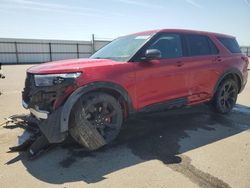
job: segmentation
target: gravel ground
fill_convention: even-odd
[[[27,134],[21,129],[6,129],[0,126],[0,177],[1,187],[77,187],[81,186],[88,187],[183,187],[226,187],[249,188],[250,183],[250,85],[249,82],[243,93],[239,94],[238,104],[232,113],[226,116],[213,113],[205,105],[165,112],[137,116],[129,119],[126,123],[126,128],[112,145],[95,152],[87,153],[81,148],[71,142],[56,146],[36,160],[28,160],[25,153],[7,153],[9,147],[14,145]],[[25,71],[30,65],[18,65],[13,66],[3,66],[1,71],[7,78],[0,80],[0,115],[0,123],[9,115],[29,113],[21,107],[21,92],[25,77]]]

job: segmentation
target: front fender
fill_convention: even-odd
[[[66,101],[62,108],[62,111],[60,121],[60,125],[61,129],[60,130],[61,132],[65,132],[68,131],[68,126],[70,115],[71,109],[72,111],[73,106],[82,95],[87,93],[93,91],[100,89],[109,89],[114,90],[122,95],[126,102],[127,102],[128,106],[129,113],[131,113],[133,110],[132,103],[131,99],[125,89],[124,89],[119,85],[114,83],[108,82],[94,82],[89,84],[88,84],[77,89],[72,93]]]

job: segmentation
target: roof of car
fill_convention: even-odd
[[[221,36],[233,38],[232,37],[234,38],[235,37],[230,35],[224,34],[211,32],[205,31],[192,30],[182,29],[159,29],[157,30],[151,30],[139,32],[131,34],[132,35],[139,34],[144,35],[148,35],[156,33],[167,32],[184,33],[199,34],[210,35]]]

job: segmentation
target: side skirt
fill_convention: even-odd
[[[187,105],[188,101],[189,100],[185,97],[181,98],[179,98],[177,99],[164,102],[151,105],[149,105],[138,111],[139,113],[143,113],[158,112],[162,111],[176,108],[180,108]]]

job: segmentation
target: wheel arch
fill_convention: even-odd
[[[134,112],[134,107],[133,109],[132,101],[129,95],[125,89],[121,86],[115,83],[109,82],[94,82],[81,87],[80,87],[73,92],[66,101],[63,106],[61,114],[60,122],[61,132],[64,132],[68,130],[68,127],[70,115],[72,109],[74,105],[77,101],[83,94],[87,94],[87,93],[100,91],[111,95],[120,101],[122,106],[126,110],[125,115],[127,115]]]
[[[242,89],[242,85],[243,79],[242,75],[240,71],[236,69],[231,69],[226,71],[220,76],[220,77],[217,82],[215,86],[213,91],[213,95],[215,94],[219,86],[222,82],[224,80],[228,78],[230,78],[234,79],[237,83],[239,87],[238,93],[240,93],[241,89]]]

